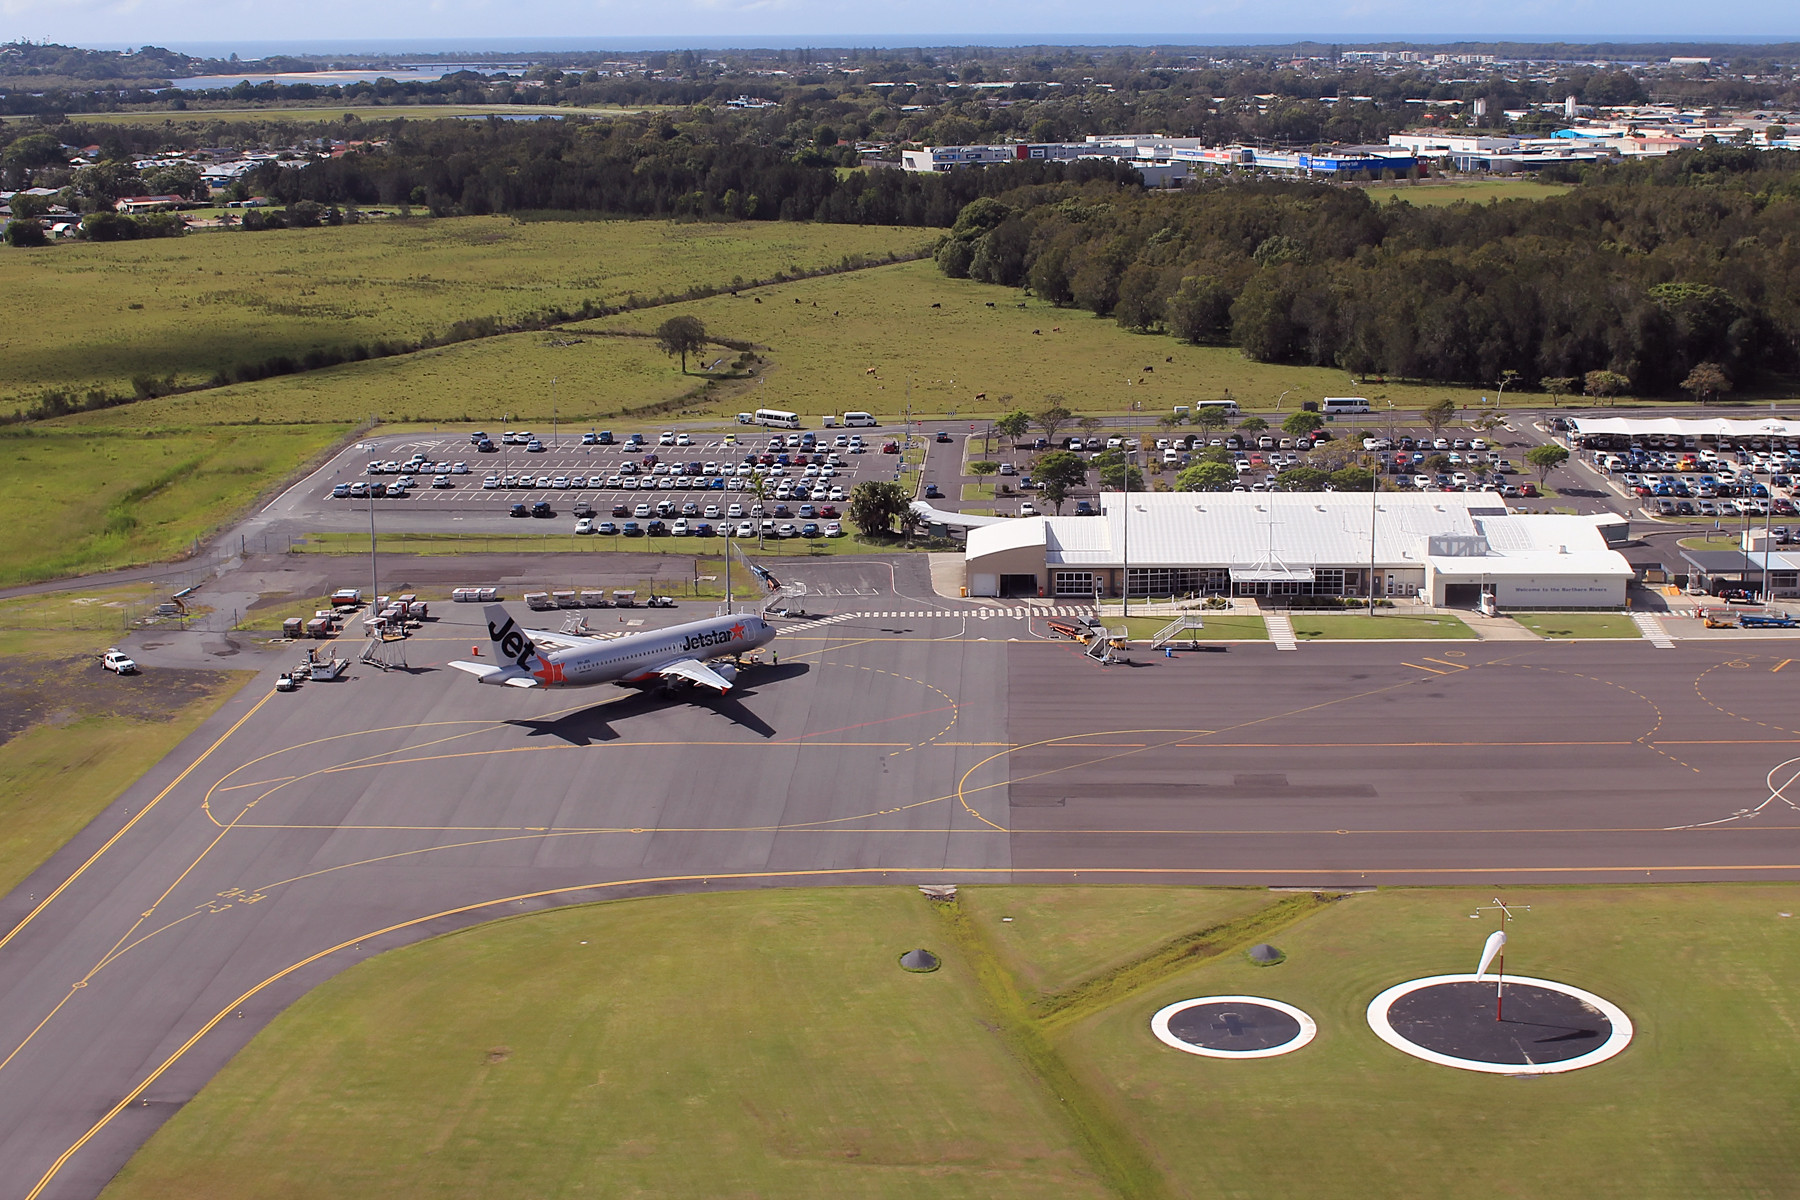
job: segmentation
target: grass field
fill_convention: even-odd
[[[1356,640],[1379,639],[1473,639],[1475,634],[1461,619],[1445,614],[1423,615],[1380,613],[1374,617],[1344,613],[1294,612],[1290,620],[1298,639]]]
[[[1301,400],[1341,391],[1349,382],[1336,370],[1255,363],[1230,347],[1197,347],[1124,331],[1112,321],[1021,299],[1010,289],[943,278],[931,262],[913,262],[806,280],[583,323],[550,332],[510,335],[65,418],[82,425],[312,419],[447,422],[490,428],[508,414],[518,423],[549,424],[553,398],[560,417],[572,424],[606,419],[629,409],[674,402],[681,415],[727,417],[747,407],[789,407],[806,415],[815,429],[822,414],[862,408],[890,419],[903,413],[909,393],[915,415],[975,418],[1039,406],[1053,392],[1082,414],[1125,413],[1141,402],[1146,434],[1171,407],[1229,392],[1248,408],[1271,410],[1286,391],[1282,412],[1292,412]],[[673,315],[699,315],[712,335],[767,347],[754,379],[719,382],[704,395],[707,375],[684,374],[644,336]],[[1415,407],[1446,396],[1474,402],[1480,389],[1392,384],[1361,388],[1378,403]],[[1347,419],[1333,428],[1348,436],[1363,426]],[[1387,428],[1379,413],[1360,420]]]
[[[254,673],[246,672],[149,672],[123,679],[104,673],[92,657],[119,640],[130,617],[142,614],[158,596],[147,584],[0,599],[0,894],[11,890],[212,713]]]
[[[1513,929],[1509,968],[1590,988],[1623,1007],[1637,1026],[1634,1045],[1609,1064],[1527,1083],[1441,1068],[1401,1055],[1368,1032],[1363,1009],[1384,986],[1421,975],[1468,969],[1492,921],[1468,919],[1492,889],[1388,889],[1320,906],[1306,897],[1170,888],[970,888],[950,911],[899,888],[769,892],[627,901],[517,918],[390,953],[352,968],[295,1004],[162,1128],[105,1192],[107,1200],[243,1195],[593,1195],[1341,1197],[1350,1200],[1466,1194],[1668,1198],[1786,1195],[1800,1123],[1800,1045],[1792,1039],[1787,984],[1800,970],[1800,945],[1788,933],[1800,885],[1511,889],[1508,902],[1531,905]],[[1252,1064],[1202,1059],[1165,1048],[1148,1033],[1151,1012],[1184,996],[1268,994],[1307,1010],[1321,1031],[1305,1051]],[[944,969],[922,977],[899,971],[894,956],[917,944],[941,953]],[[1239,952],[1250,940],[1273,940],[1289,957],[1279,968],[1255,968]]]
[[[1554,639],[1612,638],[1640,638],[1641,632],[1628,615],[1620,613],[1515,613],[1515,619],[1526,628],[1544,637]]]
[[[1540,199],[1572,191],[1571,185],[1545,183],[1530,179],[1482,179],[1446,183],[1374,185],[1364,188],[1371,200],[1382,203],[1395,199],[1417,206],[1442,206],[1463,201],[1478,203],[1510,199]]]
[[[0,429],[0,460],[5,463],[6,484],[0,487],[0,521],[13,531],[10,551],[0,559],[0,586],[169,558],[210,532],[266,488],[342,436],[347,426],[217,426],[210,428],[83,428],[41,424]]]
[[[1267,640],[1266,625],[1259,614],[1227,613],[1214,614],[1202,611],[1199,615],[1205,623],[1204,628],[1193,632],[1191,637],[1184,633],[1176,645],[1192,640],[1204,642],[1239,640]],[[1148,641],[1170,624],[1171,618],[1161,617],[1132,617],[1121,622],[1115,618],[1101,620],[1110,629],[1119,624],[1126,624],[1134,641]]]
[[[219,233],[125,243],[59,245],[38,252],[0,255],[0,288],[17,310],[50,317],[6,337],[3,404],[29,398],[48,388],[129,390],[138,374],[198,384],[231,365],[386,339],[410,341],[464,319],[491,317],[509,320],[554,307],[577,310],[585,299],[605,305],[799,270],[829,267],[846,257],[908,251],[930,241],[928,230],[754,222],[716,224],[639,221],[521,221],[503,217],[467,217],[254,233]],[[297,409],[264,418],[292,420]]]
[[[1384,412],[1387,399],[1400,407],[1419,407],[1447,396],[1472,403],[1490,390],[1405,384],[1352,384],[1339,370],[1254,363],[1233,347],[1191,347],[1168,337],[1129,333],[1110,320],[1026,298],[1017,290],[944,277],[929,260],[762,289],[756,294],[688,302],[653,314],[621,314],[580,327],[647,330],[676,312],[692,312],[713,332],[770,346],[772,366],[756,389],[759,405],[792,409],[811,416],[860,408],[886,417],[901,414],[909,394],[915,414],[996,415],[1017,407],[1038,408],[1046,394],[1063,395],[1071,408],[1083,414],[1124,413],[1139,405],[1148,429],[1175,405],[1223,397],[1227,391],[1246,409],[1271,410],[1285,391],[1284,411],[1295,411],[1302,400],[1345,393],[1369,396]]]

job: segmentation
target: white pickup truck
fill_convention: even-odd
[[[138,668],[134,660],[117,648],[110,648],[102,655],[102,664],[103,668],[120,675],[136,673]]]

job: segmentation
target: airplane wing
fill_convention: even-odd
[[[539,686],[539,681],[533,676],[519,672],[505,678],[494,678],[507,675],[509,669],[478,663],[460,660],[451,660],[447,665],[474,676],[482,682],[501,682],[514,687],[530,688]]]
[[[729,691],[733,682],[694,658],[682,658],[651,669],[653,674],[683,678],[691,682],[713,688],[722,693]]]

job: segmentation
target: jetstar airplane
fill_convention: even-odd
[[[707,660],[741,655],[771,642],[777,633],[760,615],[723,616],[687,623],[655,631],[605,638],[526,630],[516,624],[500,604],[484,608],[496,664],[454,660],[448,665],[477,677],[479,682],[525,688],[587,686],[610,682],[634,687],[677,680],[713,688],[722,694],[731,689],[738,669],[730,664],[707,665]]]

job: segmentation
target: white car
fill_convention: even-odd
[[[467,463],[459,461],[452,464],[450,469],[450,473],[460,475],[465,475],[471,473]]]
[[[134,660],[116,647],[107,649],[102,657],[102,664],[103,668],[120,675],[136,673],[138,668]]]
[[[1019,514],[1023,517],[1028,517],[1037,515],[1035,507],[1031,502],[1023,502],[1020,507]]]
[[[674,444],[678,446],[690,446],[693,444],[690,436],[686,433],[681,433],[676,436]]]
[[[664,431],[660,434],[658,444],[661,446],[672,446],[676,444],[676,436],[673,431]]]
[[[742,521],[737,526],[735,532],[735,536],[741,539],[755,537],[757,532],[755,524],[749,521]]]
[[[580,535],[592,534],[594,531],[594,521],[590,518],[582,518],[576,522],[574,533]]]
[[[744,508],[742,504],[733,502],[726,508],[726,516],[735,519],[741,519],[744,514]]]
[[[710,504],[704,507],[702,515],[709,519],[717,519],[721,515],[719,507],[715,504]]]
[[[490,490],[497,489],[500,485],[500,478],[496,475],[490,474],[484,478],[482,485],[484,489]]]
[[[836,521],[830,521],[824,527],[824,531],[827,537],[839,537],[844,536],[844,531],[840,523]]]
[[[843,502],[846,498],[845,490],[839,486],[834,486],[830,489],[829,500],[836,502]]]

